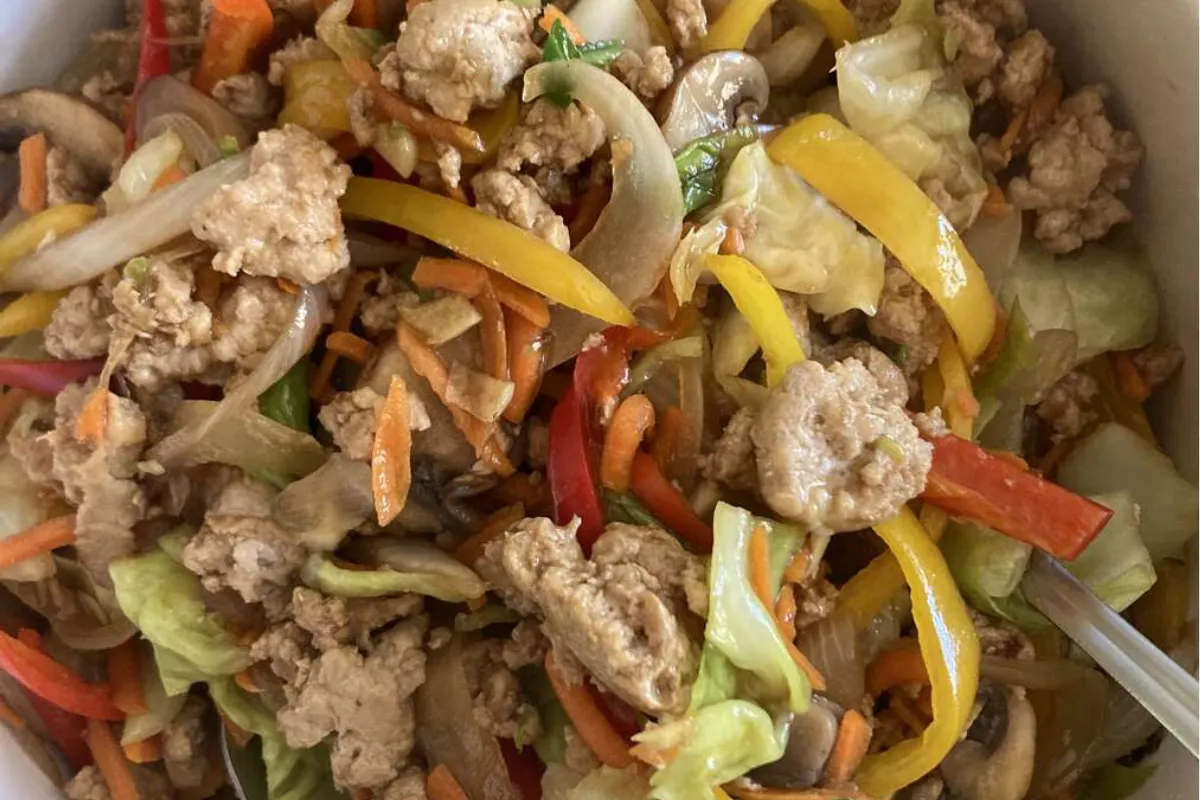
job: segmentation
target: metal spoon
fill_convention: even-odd
[[[1200,757],[1200,688],[1196,678],[1183,669],[1100,599],[1056,560],[1036,550],[1022,583],[1025,597],[1093,659],[1195,756]]]

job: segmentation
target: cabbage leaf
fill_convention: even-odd
[[[18,460],[4,447],[0,456],[0,539],[7,538],[49,518],[52,506],[46,502],[38,486],[31,481]],[[55,575],[55,563],[50,553],[43,553],[0,571],[0,580],[20,581],[25,582],[42,580]]]
[[[567,800],[645,800],[650,789],[642,771],[635,766],[621,769],[602,766],[589,773],[572,789],[567,794]]]
[[[140,668],[144,701],[147,708],[145,712],[131,715],[125,718],[121,739],[123,745],[139,742],[162,732],[165,727],[182,709],[187,699],[186,691],[169,695],[160,676],[155,659],[148,648],[140,648]]]
[[[325,462],[327,455],[320,443],[309,433],[296,430],[262,414],[251,406],[231,413],[219,421],[188,453],[188,464],[215,463],[229,464],[259,475],[302,477],[314,471]],[[177,432],[198,423],[212,413],[218,404],[212,401],[183,401],[173,417],[170,432]]]
[[[742,147],[730,166],[722,185],[721,202],[704,215],[703,221],[683,238],[673,255],[669,269],[672,285],[680,302],[688,302],[704,269],[704,255],[716,253],[734,218],[754,217],[756,225],[754,235],[746,237],[744,256],[758,267],[773,287],[805,295],[810,306],[823,315],[832,315],[855,308],[874,314],[883,283],[884,254],[878,241],[861,233],[853,221],[837,210],[787,167],[771,161],[761,140]]]
[[[449,602],[459,602],[483,596],[487,586],[473,571],[456,561],[439,563],[432,569],[395,569],[386,563],[374,569],[351,569],[339,566],[327,554],[315,553],[310,555],[301,572],[301,579],[307,585],[329,595],[359,598],[381,597],[411,592],[431,596]],[[453,561],[451,556],[440,554]]]
[[[163,550],[155,550],[144,554],[113,561],[109,568],[119,607],[153,645],[168,694],[174,695],[204,677],[235,674],[253,663],[249,652],[205,605],[199,578],[175,561]]]

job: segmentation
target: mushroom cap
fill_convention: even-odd
[[[23,138],[39,132],[45,132],[52,145],[62,148],[77,160],[89,177],[99,182],[108,182],[113,166],[122,158],[123,134],[119,128],[85,100],[49,89],[33,88],[0,97],[0,149],[7,151],[15,150]]]
[[[671,88],[663,95],[658,107],[658,117],[663,135],[672,150],[677,151],[693,139],[734,128],[737,109],[748,102],[754,105],[756,113],[766,107],[769,95],[769,84],[766,72],[757,59],[741,51],[717,51],[703,56],[679,72]]]

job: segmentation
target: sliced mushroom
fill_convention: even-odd
[[[48,89],[34,88],[0,97],[0,149],[10,151],[16,149],[21,139],[38,132],[45,132],[52,144],[66,151],[77,160],[89,177],[99,183],[108,182],[114,165],[122,156],[123,134],[117,126],[84,100]]]
[[[813,695],[808,712],[793,718],[788,731],[788,741],[783,756],[778,760],[753,771],[751,777],[762,785],[774,788],[806,789],[815,785],[820,779],[836,738],[841,710],[837,705],[817,695]]]
[[[1036,719],[1032,706],[1021,687],[1001,687],[986,682],[979,687],[985,705],[962,742],[955,746],[940,765],[942,776],[951,793],[962,800],[1021,800],[1029,790],[1034,767],[1036,726]]]
[[[701,57],[679,73],[671,89],[664,95],[657,110],[663,136],[674,152],[694,139],[734,128],[738,111],[756,115],[766,108],[769,96],[769,83],[766,71],[756,58],[739,51],[718,51]]]

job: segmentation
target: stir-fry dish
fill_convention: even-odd
[[[1065,74],[1020,0],[582,0],[563,6],[524,0],[129,0],[125,29],[97,33],[57,84],[0,97],[6,208],[0,228],[0,426],[0,719],[71,800],[348,798],[352,800],[1000,800],[1128,797],[1149,778],[1162,732],[1146,711],[1049,622],[1021,588],[1030,560],[1051,556],[1186,668],[1195,668],[1183,547],[1196,532],[1197,493],[1162,452],[1142,406],[1179,367],[1183,354],[1160,329],[1155,274],[1128,230],[1127,192],[1144,153],[1138,137],[1110,119],[1106,89]]]

